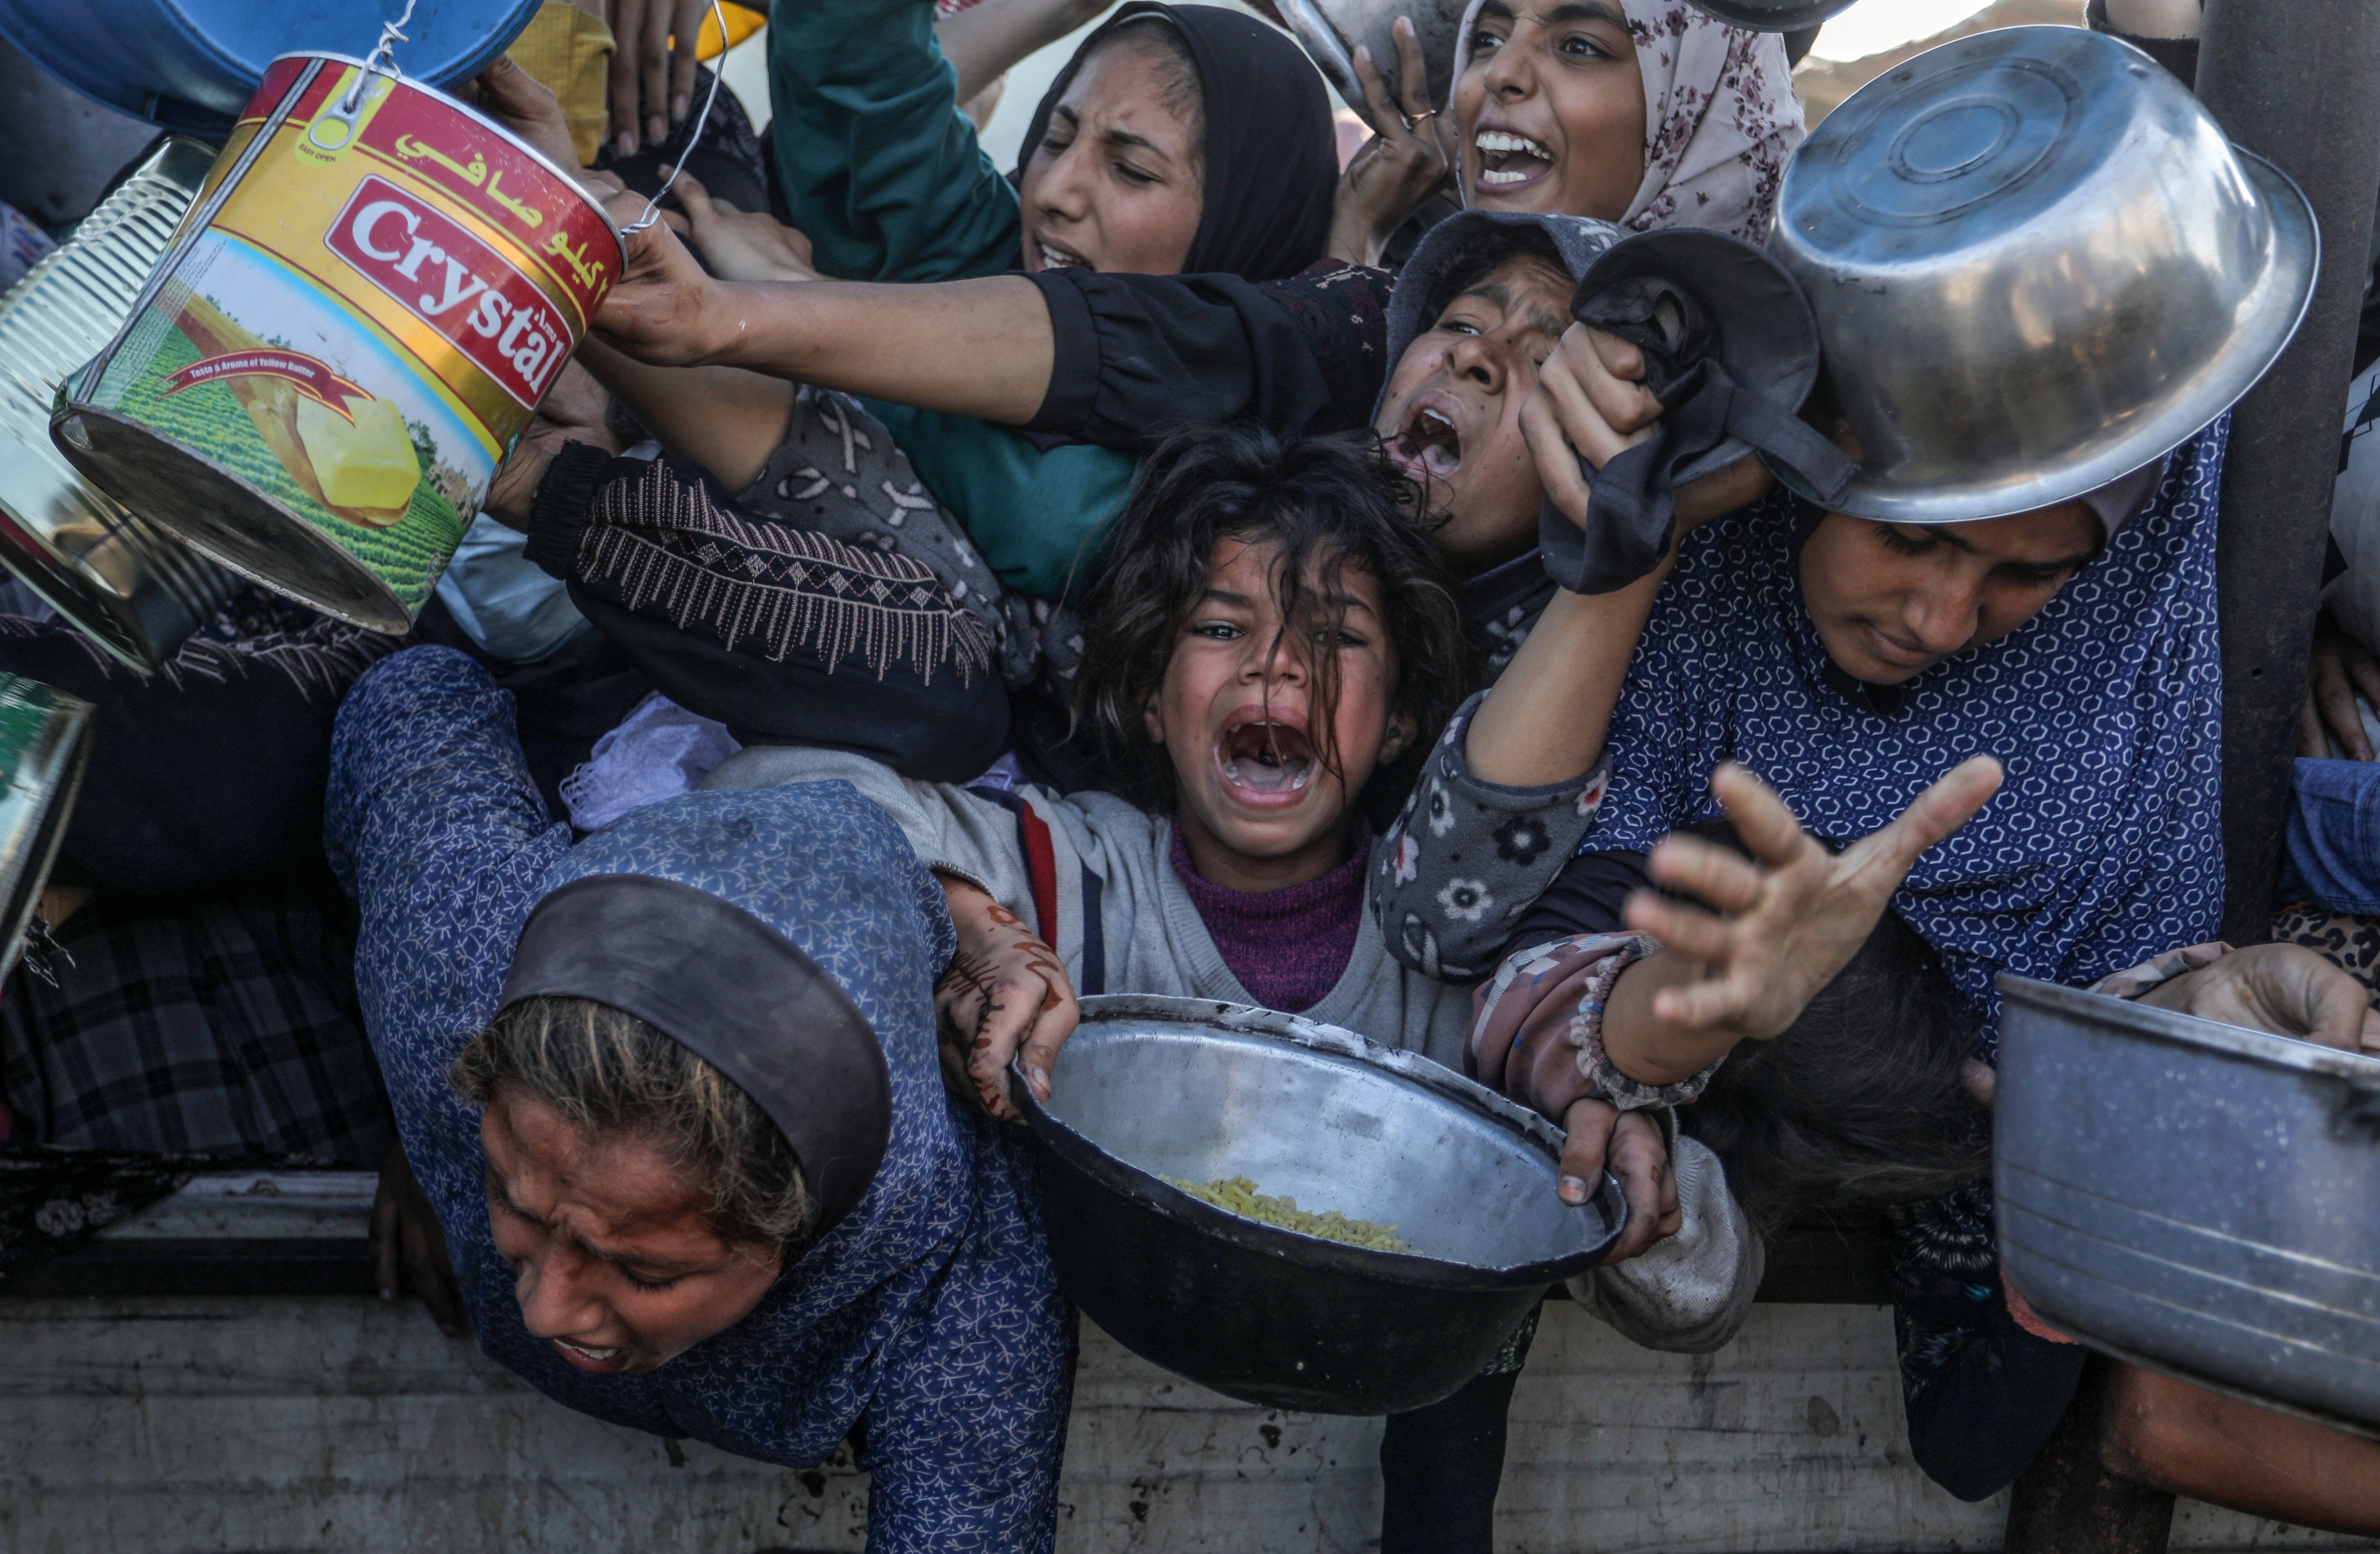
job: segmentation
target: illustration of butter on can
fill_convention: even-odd
[[[56,444],[91,481],[213,560],[328,614],[394,634],[407,630],[539,401],[559,373],[623,266],[620,240],[604,211],[559,168],[473,109],[397,75],[338,56],[298,54],[276,61],[211,172],[207,189],[115,342],[66,385],[52,424]]]

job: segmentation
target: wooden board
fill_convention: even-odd
[[[418,1307],[355,1296],[9,1299],[0,1314],[0,1548],[10,1554],[287,1550],[712,1554],[861,1549],[866,1481],[845,1463],[796,1473],[608,1426],[546,1402],[461,1341],[443,1340]],[[1517,1396],[1498,1546],[1508,1553],[1990,1549],[1997,1546],[2001,1507],[1955,1502],[1906,1462],[1887,1314],[1877,1306],[1767,1305],[1720,1355],[1690,1359],[1636,1351],[1575,1307],[1551,1306]],[[1158,1371],[1087,1331],[1062,1498],[1062,1553],[1342,1554],[1377,1546],[1377,1422],[1279,1413],[1237,1405]],[[2367,1548],[2185,1506],[2173,1546],[2196,1551]]]

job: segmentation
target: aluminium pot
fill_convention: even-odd
[[[155,529],[86,480],[57,449],[48,429],[59,385],[114,338],[196,197],[215,153],[197,141],[169,136],[81,223],[74,235],[0,299],[0,563],[115,659],[142,673],[152,673],[237,590],[239,580]]]
[[[2006,974],[1995,1110],[1995,1181],[2001,1255],[2010,1281],[2050,1325],[2103,1351],[2235,1395],[2369,1434],[2380,1434],[2380,1059],[2031,979]]]

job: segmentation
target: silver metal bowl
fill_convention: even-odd
[[[1833,16],[1847,8],[1854,0],[1692,0],[1697,8],[1723,22],[1751,31],[1784,32],[1815,28]]]
[[[2007,974],[1993,1129],[2000,1253],[2010,1280],[2047,1322],[2096,1348],[2216,1389],[2369,1434],[2380,1434],[2380,1059]]]
[[[1560,1132],[1543,1120],[1429,1060],[1291,1015],[1205,1000],[1113,996],[1084,999],[1084,1020],[1063,1052],[1046,1107],[1025,1095],[1050,1245],[1062,1286],[1086,1314],[1136,1353],[1216,1390],[1271,1407],[1372,1415],[1417,1408],[1449,1396],[1488,1364],[1549,1286],[1598,1262],[1625,1226],[1625,1203],[1611,1178],[1585,1206],[1564,1206],[1555,1193]],[[1413,1253],[1374,1251],[1275,1228],[1216,1208],[1171,1184],[1248,1176],[1265,1194],[1293,1196],[1301,1208],[1395,1225]]]
[[[1367,45],[1394,105],[1403,103],[1400,57],[1391,31],[1398,17],[1411,17],[1428,78],[1426,86],[1429,106],[1443,112],[1449,105],[1460,25],[1466,7],[1463,0],[1275,0],[1280,16],[1328,80],[1350,105],[1360,108],[1366,103],[1352,63],[1356,45]]]
[[[2200,104],[2168,72],[2127,43],[2082,29],[2039,26],[1987,31],[1939,46],[1876,79],[1830,114],[1795,154],[1785,177],[1771,250],[1805,289],[1817,322],[1827,372],[1812,413],[1861,463],[1850,488],[1828,507],[1855,516],[1911,523],[1966,521],[2054,506],[2146,464],[2211,422],[2253,385],[2295,333],[2311,297],[2319,248],[2312,208],[2292,182],[2271,165],[2232,146]]]
[[[238,580],[136,516],[88,482],[55,447],[48,427],[59,384],[111,342],[199,192],[215,153],[195,139],[168,138],[81,225],[75,235],[0,299],[0,563],[110,655],[140,672],[152,672],[237,589]]]

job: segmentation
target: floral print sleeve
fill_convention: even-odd
[[[1495,971],[1521,918],[1545,890],[1590,828],[1606,791],[1607,767],[1602,764],[1576,779],[1545,787],[1509,788],[1481,781],[1470,773],[1463,753],[1467,728],[1485,693],[1463,704],[1432,753],[1404,811],[1376,850],[1368,899],[1393,955],[1402,964],[1435,979],[1467,982]]]

